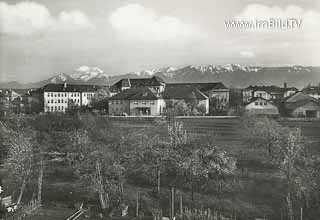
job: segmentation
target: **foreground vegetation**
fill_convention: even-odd
[[[1,120],[1,142],[2,184],[8,194],[12,194],[20,207],[32,199],[36,199],[46,206],[76,208],[83,203],[91,218],[102,216],[120,216],[126,213],[130,216],[148,219],[164,216],[175,216],[186,219],[192,216],[205,219],[223,216],[233,219],[249,219],[255,217],[274,219],[298,219],[302,211],[303,219],[315,219],[320,216],[319,203],[320,176],[318,172],[320,163],[318,149],[303,136],[300,129],[286,127],[268,118],[243,117],[241,125],[243,131],[243,143],[239,146],[229,146],[232,142],[221,144],[214,132],[209,131],[198,134],[191,134],[185,129],[184,124],[173,117],[157,120],[147,126],[125,126],[107,117],[98,117],[90,115],[60,116],[49,115],[8,119]]]

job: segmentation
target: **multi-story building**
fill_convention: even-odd
[[[44,112],[64,112],[68,109],[76,108],[78,107],[85,106],[90,107],[93,100],[97,97],[97,93],[100,87],[93,85],[74,85],[63,83],[65,84],[48,84],[42,88],[43,94]]]
[[[165,102],[162,96],[158,92],[151,88],[143,87],[139,88],[133,88],[127,89],[111,97],[109,101],[109,115],[132,115],[139,116],[143,115],[152,116],[160,115],[163,113],[165,106]]]
[[[130,108],[134,105],[136,109],[141,107],[143,114],[147,113],[143,109],[147,102],[141,104],[144,106],[137,107],[140,101],[132,102],[127,93],[132,93],[136,89],[147,88],[154,96],[152,98],[151,104],[152,106],[156,99],[160,107],[153,111],[151,106],[151,115],[157,114],[162,114],[165,104],[160,97],[164,98],[166,102],[177,100],[181,100],[190,101],[190,97],[197,99],[198,104],[204,106],[207,114],[209,111],[209,101],[214,102],[215,106],[222,110],[228,106],[229,102],[229,90],[222,82],[210,83],[165,83],[160,77],[154,76],[150,78],[122,79],[110,87],[110,90],[113,98],[110,99],[109,108],[109,114],[135,114]]]

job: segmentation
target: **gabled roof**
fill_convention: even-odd
[[[314,98],[303,92],[298,92],[288,97],[285,101],[285,103],[292,103],[304,100],[317,101],[318,101],[318,100]]]
[[[304,105],[310,102],[314,103],[320,106],[320,101],[314,98],[303,92],[298,92],[289,97],[285,100],[285,107],[290,110],[294,110],[296,108]]]
[[[165,90],[163,94],[163,98],[166,99],[183,99],[188,100],[196,98],[196,99],[201,100],[205,100],[209,98],[204,94],[197,88],[192,86],[193,85],[189,85],[183,84],[185,85],[179,84],[178,84],[174,86],[166,86]]]
[[[120,80],[111,86],[111,90],[114,91],[120,90],[122,86],[123,87],[129,87],[134,88],[139,87],[158,86],[163,85],[161,84],[166,83],[161,78],[157,76],[154,76],[150,78],[125,78]]]
[[[43,87],[42,88],[43,92],[94,92],[103,87],[100,86],[92,85],[84,85],[66,84],[66,87],[65,84],[48,84]]]
[[[319,106],[320,108],[320,102],[317,100],[300,100],[296,102],[285,103],[285,107],[289,110],[293,110],[299,107],[309,103],[313,103]]]
[[[140,88],[133,88],[125,90],[117,94],[110,98],[110,100],[156,100],[162,97],[156,95],[156,91],[155,91],[152,89],[146,87],[142,87]]]

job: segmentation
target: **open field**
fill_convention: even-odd
[[[194,134],[214,134],[216,137],[218,142],[222,144],[235,144],[239,145],[243,144],[243,129],[241,125],[241,118],[233,117],[228,118],[224,117],[179,117],[176,119],[183,122],[185,128],[189,133]],[[320,120],[297,120],[279,119],[279,122],[283,125],[290,127],[298,127],[302,129],[304,135],[307,137],[320,142]],[[120,124],[120,126],[136,128],[145,128],[153,125],[157,121],[162,120],[157,117],[111,117],[111,121],[113,121]]]

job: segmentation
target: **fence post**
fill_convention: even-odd
[[[137,192],[136,205],[136,217],[140,216],[139,215],[139,192]]]
[[[172,187],[171,190],[171,217],[173,220],[174,216],[174,204],[175,200],[174,195],[174,187]]]
[[[183,205],[182,196],[180,193],[180,214],[182,218],[183,212]]]
[[[303,220],[303,208],[301,206],[300,215],[300,220]]]

